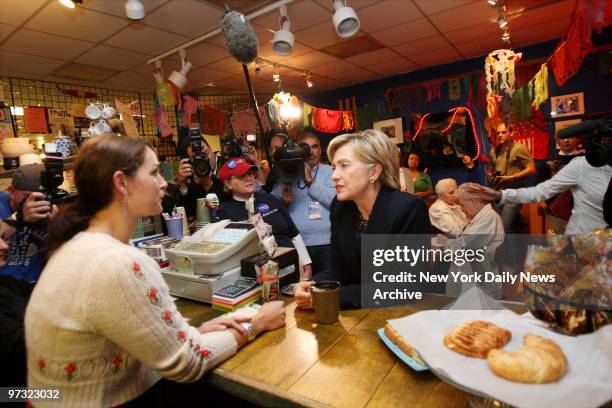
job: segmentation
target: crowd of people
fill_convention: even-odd
[[[341,308],[361,307],[361,237],[366,234],[439,234],[449,241],[466,243],[476,236],[489,236],[488,249],[494,252],[512,229],[519,203],[538,202],[569,190],[574,200],[566,234],[585,233],[607,225],[603,215],[603,199],[612,174],[612,166],[592,167],[571,143],[561,142],[563,164],[549,180],[528,188],[523,180],[536,172],[527,148],[509,138],[511,130],[503,123],[496,128],[500,143],[491,153],[487,173],[492,188],[466,182],[459,187],[454,179],[441,179],[433,186],[429,175],[421,169],[422,157],[411,151],[401,168],[397,147],[383,134],[374,130],[334,137],[327,148],[328,164],[323,162],[321,142],[315,132],[306,130],[298,140],[310,147],[304,161],[304,179],[290,183],[278,183],[269,163],[260,159],[254,147],[240,157],[227,157],[218,170],[201,177],[195,175],[189,158],[181,161],[174,186],[161,177],[157,155],[143,140],[104,134],[83,144],[74,168],[78,201],[56,208],[39,191],[41,166],[29,165],[17,170],[7,193],[0,193],[1,234],[0,247],[0,336],[4,361],[15,361],[13,376],[6,384],[24,385],[43,388],[62,386],[65,400],[75,405],[117,405],[132,401],[153,401],[172,382],[192,382],[261,333],[283,326],[286,313],[282,302],[267,302],[255,317],[221,319],[194,328],[178,311],[156,263],[128,243],[140,217],[158,215],[166,208],[182,204],[190,216],[195,215],[196,200],[214,192],[220,200],[220,218],[244,220],[250,217],[244,202],[254,201],[254,209],[271,227],[278,244],[296,248],[302,270],[294,294],[298,308],[312,308],[311,286],[314,281],[332,280],[341,282]],[[286,135],[273,135],[268,144],[270,158],[287,143]],[[213,169],[217,167],[211,147],[203,140],[203,152]]]

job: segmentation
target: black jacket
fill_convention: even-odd
[[[357,229],[358,210],[356,204],[352,201],[341,202],[335,198],[330,208],[332,269],[314,276],[314,281],[329,280],[336,280],[342,283],[340,305],[342,309],[360,308],[361,301],[361,234]],[[431,229],[427,205],[424,200],[414,195],[382,186],[373,207],[365,234],[429,234]]]

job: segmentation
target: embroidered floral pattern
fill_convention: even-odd
[[[206,349],[204,349],[200,351],[200,357],[203,358],[207,358],[211,356],[211,354],[210,350]]]
[[[46,363],[44,359],[39,359],[37,362],[38,366],[41,371],[46,367]]]
[[[181,330],[177,332],[177,340],[178,338],[179,342],[184,343],[186,340],[186,335],[185,331]]]
[[[125,367],[124,360],[120,355],[116,355],[112,358],[111,362],[111,366],[110,368],[111,372],[115,373],[119,371],[121,369]]]
[[[167,310],[162,313],[162,318],[166,324],[173,326],[174,326],[175,322],[174,321],[173,315],[171,311],[170,311]]]
[[[152,305],[159,305],[160,303],[160,298],[157,289],[153,288],[150,288],[147,292],[147,296]]]
[[[141,279],[144,277],[141,267],[138,263],[134,262],[133,261],[132,267],[132,271],[136,277],[141,278]]]
[[[73,363],[70,363],[65,366],[65,370],[68,380],[72,380],[73,379],[75,375],[75,371],[77,370],[77,366]]]

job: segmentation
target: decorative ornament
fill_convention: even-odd
[[[452,100],[459,100],[461,96],[461,92],[460,81],[459,79],[453,79],[448,81],[448,85],[449,99]]]
[[[535,76],[532,81],[534,90],[534,97],[532,105],[535,109],[539,109],[541,104],[548,100],[548,69],[546,64],[542,64],[540,70]]]
[[[199,105],[199,101],[191,96],[189,95],[184,95],[183,98],[185,102],[183,108],[184,113],[182,119],[183,123],[189,126],[194,122],[192,119],[192,115],[196,113],[198,109]]]
[[[439,80],[435,80],[437,81],[433,81],[427,82],[423,84],[426,89],[426,98],[427,102],[431,102],[435,99],[440,99],[441,95],[441,81]]]
[[[490,98],[494,95],[505,95],[512,96],[515,88],[515,66],[520,60],[523,54],[517,53],[511,50],[501,49],[492,52],[485,58],[485,67],[487,94],[487,110],[490,118],[492,117],[491,112],[494,111],[493,106],[494,100]]]

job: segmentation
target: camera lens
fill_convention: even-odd
[[[210,162],[206,159],[202,157],[199,157],[194,159],[192,164],[193,168],[194,174],[199,177],[207,177],[211,170]]]

